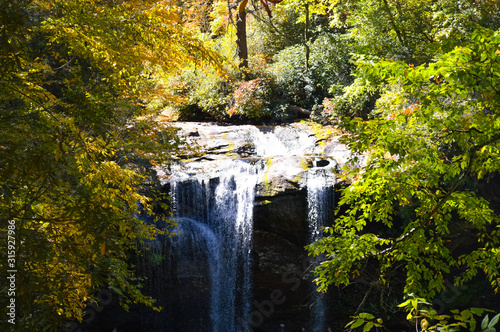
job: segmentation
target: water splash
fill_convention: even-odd
[[[315,140],[309,133],[293,127],[276,127],[269,131],[255,130],[252,134],[251,141],[255,144],[256,154],[262,157],[285,156],[302,156],[306,154],[312,153],[316,150]]]

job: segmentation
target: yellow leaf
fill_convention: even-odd
[[[423,319],[420,324],[423,331],[424,331],[428,328],[429,324],[429,322],[425,319]]]
[[[101,255],[104,256],[105,254],[106,244],[105,240],[101,245],[100,250],[101,248]]]

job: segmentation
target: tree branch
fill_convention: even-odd
[[[366,292],[361,302],[356,310],[354,314],[354,316],[359,315],[360,312],[362,308],[367,300],[373,289],[379,282],[377,281],[373,281],[372,283],[371,281],[369,288]]]

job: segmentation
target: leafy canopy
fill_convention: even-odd
[[[451,50],[457,43],[465,42],[477,24],[495,30],[498,26],[499,2],[494,0],[373,0],[329,0],[311,3],[312,10],[319,13],[323,12],[329,14],[330,21],[333,26],[346,28],[349,36],[355,40],[354,46],[354,53],[379,56],[421,63],[428,60],[440,48]]]
[[[499,268],[500,258],[500,219],[478,188],[500,170],[500,102],[498,98],[500,86],[500,31],[477,28],[471,35],[471,40],[449,52],[438,55],[437,62],[416,66],[394,61],[359,62],[359,71],[386,80],[388,85],[376,108],[377,116],[370,120],[345,118],[344,127],[349,133],[342,138],[354,154],[348,174],[353,182],[341,192],[340,209],[345,210],[325,232],[329,235],[309,246],[310,254],[327,257],[316,270],[318,284],[323,292],[331,285],[347,285],[367,267],[375,266],[380,282],[385,282],[394,266],[403,266],[406,274],[404,293],[430,299],[445,288],[444,279],[454,278],[456,284],[464,284],[473,279],[478,273],[485,274],[496,292],[500,284]]]

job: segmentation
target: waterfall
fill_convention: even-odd
[[[206,164],[210,172],[195,172],[189,169],[179,170],[173,174],[171,182],[171,202],[173,213],[173,218],[179,225],[172,230],[177,235],[159,240],[153,247],[159,247],[168,266],[167,273],[176,275],[181,292],[192,292],[195,287],[200,287],[199,301],[201,305],[192,312],[192,308],[180,308],[181,315],[174,324],[159,323],[154,327],[159,331],[201,331],[226,332],[245,331],[246,326],[238,326],[238,321],[248,321],[252,297],[251,278],[251,257],[253,226],[253,209],[256,183],[259,176],[259,164],[255,165],[243,160],[222,160],[215,166]],[[186,287],[189,278],[197,280],[196,283],[203,283],[205,278],[205,286],[193,285]],[[179,294],[177,305],[182,307],[183,294]],[[189,311],[193,318],[181,318]],[[176,320],[169,317],[165,316],[165,320]]]
[[[309,224],[309,237],[295,237],[298,248],[302,248],[303,242],[316,240],[322,235],[321,228],[330,223],[333,217],[333,188],[335,178],[331,170],[337,165],[336,151],[324,152],[311,132],[295,127],[262,127],[248,126],[230,127],[201,124],[196,127],[188,123],[186,131],[189,143],[198,144],[199,137],[206,153],[203,157],[184,158],[182,163],[161,170],[165,186],[169,188],[172,217],[179,225],[170,230],[174,235],[161,237],[148,243],[149,251],[140,263],[143,275],[147,277],[146,286],[148,292],[164,309],[159,313],[144,314],[142,318],[142,331],[147,332],[209,331],[214,332],[251,332],[251,317],[260,309],[254,304],[270,299],[253,298],[252,271],[256,271],[255,279],[266,282],[273,279],[258,279],[265,275],[260,268],[262,247],[253,248],[252,237],[262,231],[287,232],[282,226],[271,225],[272,229],[259,218],[258,233],[254,232],[253,213],[256,206],[261,208],[280,195],[286,196],[290,192],[296,192],[300,197],[300,223],[296,224],[302,235],[306,233]],[[309,285],[292,295],[305,294],[304,301],[312,300],[311,312],[299,317],[304,322],[310,320],[317,331],[324,331],[327,309],[322,294],[315,292],[313,298],[307,298]],[[275,324],[279,311],[287,306],[288,302],[276,306],[274,314],[262,314],[262,324]],[[260,258],[252,267],[252,253]],[[277,284],[276,289],[288,289],[289,285]],[[274,274],[282,281],[283,275],[277,270]],[[255,202],[255,194],[259,194],[259,202]],[[307,200],[307,221],[304,204]]]
[[[221,244],[225,250],[222,256],[223,265],[220,266],[218,279],[212,285],[211,315],[213,323],[212,331],[237,331],[236,319],[241,318],[246,321],[250,312],[251,294],[251,248],[253,228],[253,209],[255,190],[258,174],[256,168],[251,164],[241,161],[229,162],[215,189],[215,202],[209,222],[212,228],[216,231]]]
[[[334,202],[334,190],[335,176],[329,169],[310,169],[307,174],[307,194],[308,212],[309,238],[310,242],[314,242],[322,237],[322,232],[321,228],[326,226],[333,220]],[[317,288],[314,286],[313,301],[311,309],[311,319],[313,331],[326,331],[325,325],[327,315],[324,294],[317,292]]]

